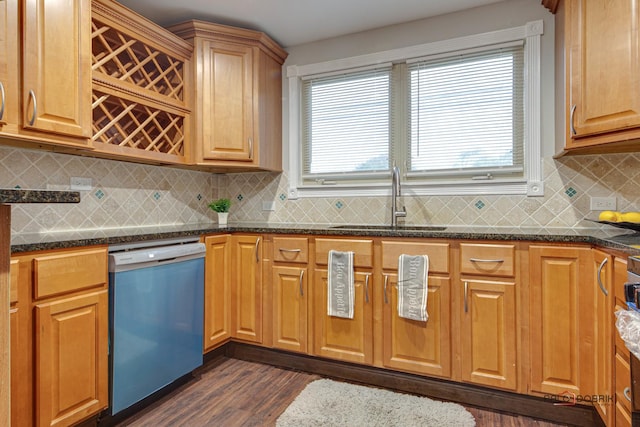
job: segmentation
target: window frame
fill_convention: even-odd
[[[427,179],[422,181],[413,179],[403,181],[403,195],[486,195],[490,194],[544,196],[544,184],[542,180],[540,88],[540,38],[543,33],[543,20],[529,22],[522,26],[375,53],[312,64],[288,66],[286,70],[288,81],[289,100],[288,175],[289,180],[288,198],[292,200],[309,197],[333,197],[386,196],[391,193],[390,182],[342,182],[330,181],[314,184],[302,183],[301,99],[302,79],[314,75],[338,72],[345,72],[388,62],[397,63],[430,56],[470,50],[489,48],[493,45],[524,40],[524,118],[524,177],[484,180],[446,181],[430,185]]]

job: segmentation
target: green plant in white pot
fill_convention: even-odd
[[[230,199],[226,198],[220,198],[213,201],[208,205],[213,211],[217,212],[218,218],[218,226],[227,226],[228,215],[231,204]]]

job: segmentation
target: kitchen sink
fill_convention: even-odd
[[[401,231],[442,231],[447,228],[444,226],[434,226],[428,225],[424,226],[414,225],[400,225],[396,226],[386,225],[365,225],[350,224],[346,225],[340,225],[329,227],[335,229],[365,230],[378,230]]]

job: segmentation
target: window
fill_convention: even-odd
[[[380,195],[388,193],[391,167],[398,164],[403,174],[403,186],[412,188],[411,194],[517,194],[542,195],[539,130],[539,41],[543,23],[539,21],[519,28],[326,63],[288,67],[290,94],[290,197],[342,195]]]
[[[389,148],[391,139],[390,130],[391,70],[389,66],[385,68],[348,73],[336,76],[320,77],[305,80],[302,89],[303,109],[303,176],[309,179],[320,179],[335,178],[345,174],[364,172],[389,171]]]
[[[480,174],[522,173],[524,156],[523,99],[523,46],[494,49],[485,52],[459,55],[437,60],[415,62],[409,65],[409,115],[408,174],[415,172],[438,177],[483,176]]]

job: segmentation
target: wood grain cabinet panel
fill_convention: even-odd
[[[68,251],[39,255],[34,258],[34,298],[39,299],[95,287],[103,287],[107,282],[107,248],[87,249],[79,251]]]
[[[20,104],[19,100],[20,96],[19,86],[20,72],[19,54],[20,42],[20,33],[18,29],[20,25],[20,19],[18,5],[18,0],[4,0],[0,2],[0,90],[3,96],[0,100],[0,134],[14,134],[18,132],[20,116]]]
[[[108,290],[96,292],[38,304],[34,307],[35,323],[35,381],[36,417],[38,426],[70,425],[82,420],[108,406]]]
[[[451,283],[449,277],[428,277],[427,307],[428,319],[426,323],[403,318],[398,315],[397,305],[398,301],[397,274],[385,274],[384,279],[386,285],[383,291],[383,362],[384,366],[394,369],[428,375],[438,376],[447,378],[451,376],[451,357],[450,294]]]
[[[640,84],[637,77],[640,73],[640,8],[637,0],[606,1],[602,0],[567,0],[566,5],[565,42],[566,55],[567,103],[566,109],[567,130],[566,149],[574,149],[626,141],[640,136]]]
[[[204,340],[203,347],[206,352],[227,341],[231,336],[231,257],[231,235],[218,235],[206,237],[204,242],[206,247],[205,270],[204,311]]]
[[[517,355],[516,310],[516,283],[464,279],[465,294],[462,321],[462,378],[466,381],[511,390],[515,390],[517,386]]]
[[[301,263],[305,264],[308,263],[308,238],[300,237],[273,237],[273,251],[272,258],[274,262],[297,263]]]
[[[596,395],[604,397],[593,404],[606,425],[612,425],[614,421],[614,369],[613,364],[614,354],[612,333],[615,321],[614,312],[614,286],[613,281],[614,257],[594,248],[593,253],[593,264],[594,278],[591,283],[595,301],[594,333],[595,337],[595,367],[594,390]]]
[[[232,286],[231,290],[232,330],[232,337],[246,341],[262,343],[262,328],[263,324],[262,313],[262,237],[258,235],[233,235],[232,240]]]
[[[531,245],[529,249],[530,287],[529,301],[530,305],[530,332],[531,366],[530,391],[545,394],[561,394],[567,392],[586,395],[593,392],[594,352],[594,328],[593,315],[595,308],[594,304],[593,271],[591,257],[591,249],[586,247],[569,247],[538,245]]]
[[[487,276],[496,276],[513,277],[515,274],[515,246],[513,245],[475,243],[470,244],[464,243],[460,243],[460,257],[461,263],[460,270],[461,274],[467,274]]]
[[[54,2],[42,0],[24,1],[23,44],[24,48],[22,74],[23,72],[22,97],[24,108],[23,126],[32,129],[83,138],[91,138],[91,5],[90,0],[79,0],[72,2]]]
[[[344,361],[367,364],[373,364],[373,323],[372,278],[370,273],[355,272],[354,277],[355,286],[354,305],[354,315],[352,319],[329,316],[327,312],[327,294],[328,287],[327,270],[315,269],[314,276],[314,354],[318,356],[327,357]]]
[[[282,117],[281,68],[287,53],[265,34],[260,32],[199,21],[189,21],[168,28],[173,32],[193,44],[194,48],[193,66],[195,87],[194,124],[195,147],[192,158],[195,163],[221,169],[236,170],[281,170],[282,145],[281,124]]]
[[[277,265],[272,268],[272,280],[273,292],[272,296],[273,306],[273,346],[280,349],[305,353],[307,352],[308,294],[308,288],[307,283],[308,279],[307,268],[301,267],[293,267]]]

